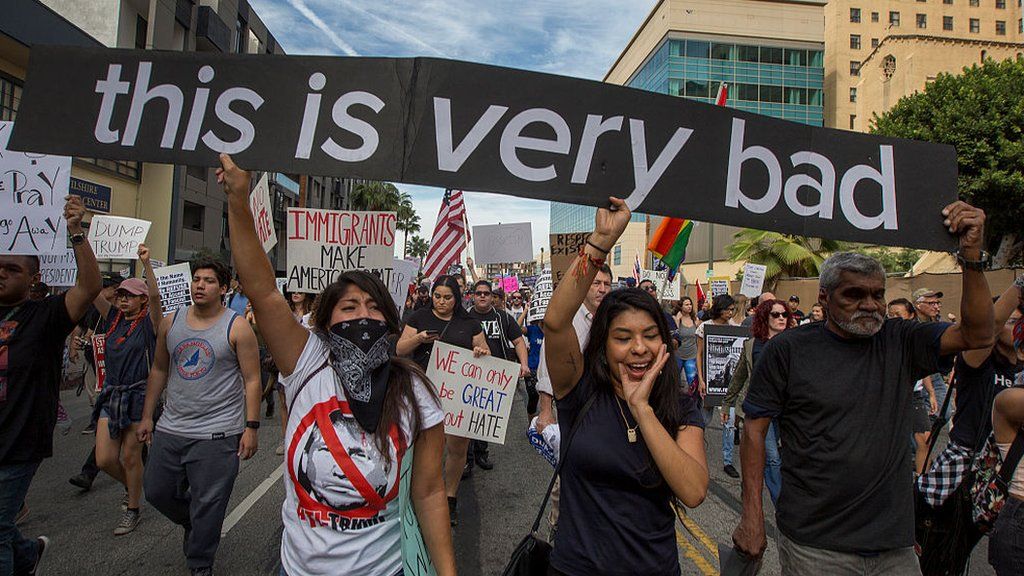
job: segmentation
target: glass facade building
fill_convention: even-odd
[[[594,229],[596,211],[595,207],[555,202],[550,202],[550,233],[554,234],[588,232]],[[630,222],[643,222],[647,219],[644,214],[632,213]]]
[[[735,41],[680,38],[669,38],[659,47],[629,82],[630,87],[684,97],[712,104],[723,81],[729,84],[727,107],[817,126],[823,126],[823,107],[824,57],[822,49],[784,47]]]

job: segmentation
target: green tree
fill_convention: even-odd
[[[429,242],[426,240],[418,236],[414,236],[406,243],[406,248],[408,255],[419,259],[420,261],[419,268],[422,269],[423,259],[427,254],[429,249]]]
[[[734,234],[734,241],[726,247],[726,252],[731,261],[736,262],[741,260],[766,266],[765,283],[765,290],[774,290],[777,280],[784,277],[810,277],[817,276],[821,265],[830,253],[843,249],[842,243],[832,240],[819,239],[751,229],[744,229]]]
[[[849,248],[857,252],[873,257],[881,263],[887,273],[894,274],[904,274],[910,271],[924,253],[924,251],[907,248],[896,248],[872,246],[858,246]]]
[[[407,254],[409,233],[416,233],[420,231],[420,219],[413,206],[411,198],[408,194],[402,193],[399,198],[399,205],[397,209],[397,217],[396,228],[404,233],[403,240],[403,259]]]
[[[352,190],[351,206],[355,210],[380,211],[397,211],[401,203],[401,193],[395,185],[389,182],[373,181],[366,181],[355,184]]]
[[[997,266],[1005,266],[1020,261],[1024,253],[1024,170],[1024,60],[1018,59],[999,62],[989,59],[982,64],[965,68],[960,75],[941,74],[922,91],[902,99],[886,113],[874,116],[871,131],[876,134],[949,144],[957,149],[959,195],[964,200],[986,211],[990,246],[996,247],[994,261]]]

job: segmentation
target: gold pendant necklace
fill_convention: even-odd
[[[628,423],[621,405],[620,399],[615,395],[616,404],[619,410],[625,426],[626,430],[627,439],[629,443],[636,443],[638,438],[638,430],[639,424],[631,428]]]

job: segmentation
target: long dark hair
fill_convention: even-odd
[[[424,371],[410,360],[400,357],[392,351],[390,376],[380,422],[374,435],[376,446],[387,462],[390,462],[389,435],[392,424],[401,422],[401,416],[406,409],[410,412],[410,423],[411,438],[406,438],[399,425],[399,431],[406,445],[410,445],[418,433],[421,414],[413,389],[413,376],[418,377],[436,401],[436,394]],[[387,288],[376,275],[363,271],[349,271],[343,273],[321,294],[313,311],[313,332],[320,337],[325,337],[330,329],[331,314],[340,299],[351,286],[355,286],[368,294],[377,304],[378,309],[382,314],[392,340],[396,340],[402,329],[398,313]]]
[[[729,307],[737,305],[735,299],[731,296],[727,294],[719,294],[712,299],[712,306],[709,313],[710,319],[714,320],[720,318]]]
[[[678,306],[680,313],[682,313],[683,302],[689,301],[691,305],[691,310],[688,315],[692,322],[695,327],[699,324],[699,320],[696,311],[696,305],[691,297],[687,296],[683,296],[679,301]]]
[[[596,390],[601,393],[614,394],[612,374],[606,355],[606,346],[612,321],[623,312],[635,310],[647,313],[656,323],[661,339],[667,347],[670,357],[664,369],[654,382],[649,399],[649,403],[658,419],[673,438],[681,424],[680,398],[681,392],[680,375],[671,356],[672,339],[664,313],[654,298],[646,292],[637,288],[629,288],[610,292],[603,300],[595,313],[588,341],[583,352],[585,370],[591,375]]]
[[[436,278],[431,287],[431,310],[433,310],[433,291],[442,286],[449,288],[453,294],[454,303],[453,318],[468,318],[468,311],[463,307],[462,298],[462,291],[454,275],[441,275]]]

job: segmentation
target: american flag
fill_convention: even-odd
[[[451,264],[459,262],[461,252],[466,248],[469,237],[468,229],[466,223],[466,215],[462,192],[458,190],[446,190],[441,205],[438,217],[422,271],[425,276],[432,279],[438,275],[446,272]]]

